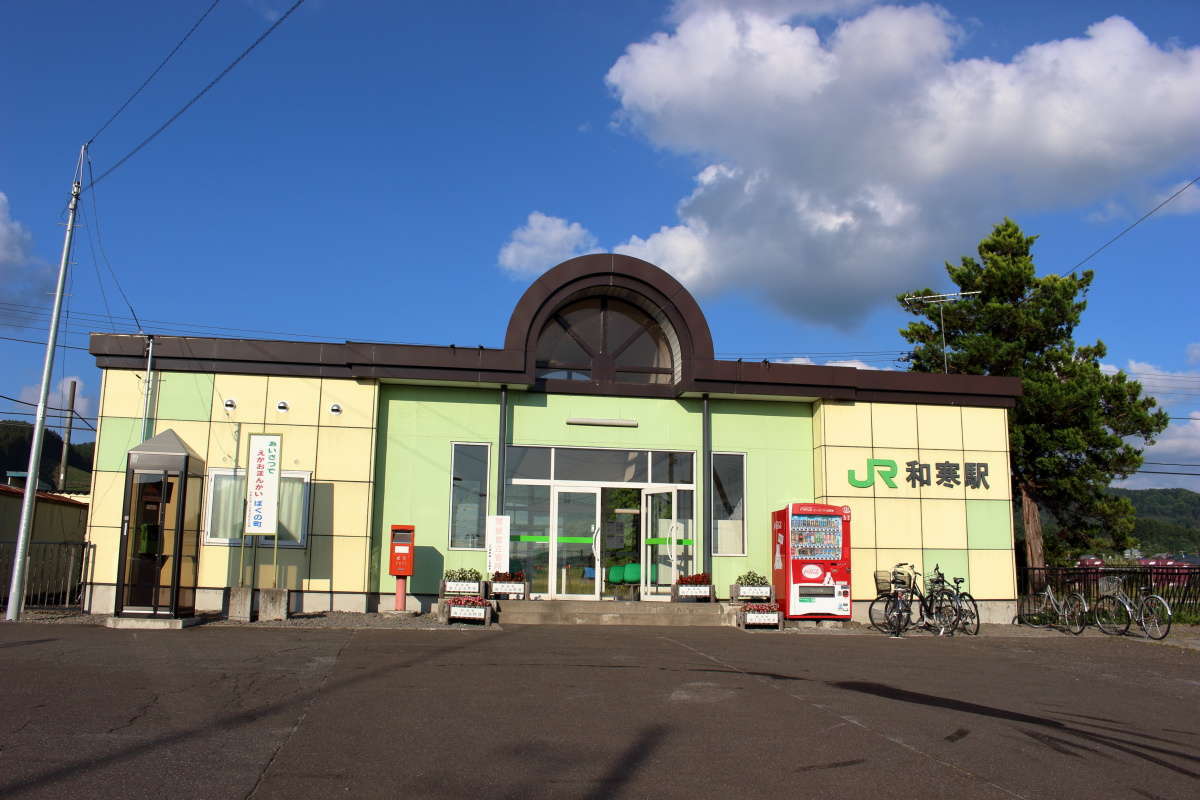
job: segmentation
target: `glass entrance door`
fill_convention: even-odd
[[[643,494],[643,511],[641,594],[643,599],[666,599],[670,597],[671,587],[676,577],[676,544],[678,523],[676,516],[676,490],[657,491],[648,491]]]
[[[552,535],[552,596],[576,599],[598,599],[602,582],[598,567],[598,539],[600,528],[600,488],[555,488],[553,497],[555,529]]]

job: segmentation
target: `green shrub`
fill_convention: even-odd
[[[482,580],[482,576],[479,570],[472,568],[461,568],[448,570],[444,573],[444,580],[449,581],[478,581]]]
[[[751,570],[737,577],[735,583],[740,586],[766,586],[770,585],[768,579],[752,570]]]

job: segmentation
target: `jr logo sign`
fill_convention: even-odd
[[[848,470],[848,481],[852,486],[860,488],[868,488],[874,485],[876,473],[881,478],[886,486],[890,488],[898,488],[894,480],[898,472],[898,465],[894,460],[886,459],[868,459],[865,479],[857,479],[854,469]]]

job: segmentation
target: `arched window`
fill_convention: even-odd
[[[648,384],[668,384],[674,381],[674,364],[670,340],[662,324],[645,311],[631,303],[614,297],[601,296],[585,298],[565,305],[552,315],[540,333],[536,353],[536,378],[541,379]]]

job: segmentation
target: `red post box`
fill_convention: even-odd
[[[391,575],[399,577],[410,577],[413,573],[413,553],[415,542],[415,527],[411,525],[392,525],[389,570]]]

